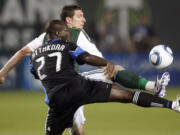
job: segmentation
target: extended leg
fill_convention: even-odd
[[[157,77],[157,81],[150,81],[138,75],[131,71],[125,70],[118,70],[115,75],[114,77],[114,81],[128,88],[144,90],[152,91],[158,94],[155,95],[158,95],[160,97],[164,97],[166,94],[166,85],[167,87],[169,80],[170,82],[170,76],[168,72],[165,72],[160,79],[158,78]]]
[[[132,101],[132,97],[133,99],[134,92],[126,90],[123,89],[118,86],[119,85],[114,84],[113,83],[112,88],[110,93],[109,102],[116,102],[131,103]]]
[[[109,102],[118,102],[129,103],[133,103],[139,106],[144,107],[154,107],[167,108],[172,109],[178,112],[180,112],[180,106],[179,99],[176,101],[171,101],[158,97],[152,95],[148,93],[136,91],[134,92],[126,90],[125,90],[121,88],[115,84],[113,84],[110,95],[109,100]]]

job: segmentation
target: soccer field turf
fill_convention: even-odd
[[[94,104],[85,106],[85,114],[87,121],[85,125],[86,135],[180,135],[180,112],[179,114],[170,110],[166,109],[148,108],[148,109],[135,106],[131,104],[111,103],[106,103],[104,104]],[[42,92],[10,91],[4,92],[0,92],[0,135],[44,135],[44,131],[47,107],[44,103],[44,93]],[[169,89],[166,99],[175,99],[178,94],[180,95],[180,90],[174,89]]]

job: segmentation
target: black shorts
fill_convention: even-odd
[[[82,77],[77,79],[76,79],[68,84],[68,85],[58,90],[52,97],[49,105],[50,107],[48,113],[46,125],[46,134],[49,135],[60,135],[66,129],[64,128],[72,127],[73,121],[73,117],[75,112],[81,105],[93,103],[98,103],[107,102],[107,101],[109,97],[112,85],[112,84],[99,81],[94,81],[86,79]]]

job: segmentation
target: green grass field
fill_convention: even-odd
[[[153,108],[146,109],[130,104],[108,103],[103,104],[97,104],[87,105],[85,108],[85,114],[87,121],[85,125],[86,134],[89,135],[180,135],[180,114],[177,113],[170,110]],[[44,131],[47,107],[44,103],[44,94],[45,93],[41,92],[11,91],[4,92],[0,92],[0,135],[44,135]],[[169,89],[167,99],[172,99],[176,98],[176,95],[180,94],[180,90],[174,89]],[[63,133],[67,135],[67,132]]]

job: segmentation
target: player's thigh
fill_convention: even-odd
[[[126,90],[120,87],[116,84],[113,84],[111,90],[109,98],[110,103],[111,102],[131,102],[132,98],[134,94],[135,93],[129,90]]]
[[[70,101],[76,106],[79,107],[86,104],[102,102],[107,102],[107,101],[109,97],[110,92],[112,84],[110,83],[103,82],[101,81],[97,81],[82,77],[80,77],[80,78],[73,81],[69,84],[69,90],[71,94],[68,95],[68,98],[73,100]]]
[[[82,89],[85,90],[86,94],[86,97],[84,98],[85,102],[85,104],[94,103],[98,103],[107,102],[107,101],[109,97],[112,85],[111,83],[108,83],[100,81],[87,80],[85,83],[86,84],[84,88]]]

